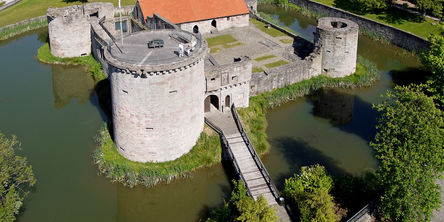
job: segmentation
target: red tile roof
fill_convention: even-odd
[[[148,16],[152,17],[154,13],[158,14],[176,24],[177,24],[195,21],[205,20],[222,17],[237,15],[249,13],[245,0],[138,0],[145,19]]]

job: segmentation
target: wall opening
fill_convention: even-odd
[[[335,22],[331,22],[331,26],[334,28],[343,28],[347,27],[347,24],[342,22],[336,21]]]
[[[91,16],[89,17],[93,17],[98,18],[99,14],[98,16],[98,11],[89,15]]]
[[[230,108],[231,106],[231,100],[229,95],[227,95],[225,99],[225,107],[226,107]]]
[[[197,34],[198,32],[199,34],[199,28],[196,24],[193,28],[193,33]]]
[[[212,108],[213,110],[214,108],[218,110],[219,110],[219,98],[215,95],[209,95],[211,96],[207,96],[204,102],[204,112],[210,112]]]
[[[216,20],[212,20],[211,25],[215,28],[217,28],[217,25]]]

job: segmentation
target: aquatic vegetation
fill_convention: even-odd
[[[101,64],[97,61],[96,61],[92,55],[85,56],[83,57],[63,58],[57,57],[51,54],[49,46],[49,44],[47,43],[45,44],[39,48],[38,52],[37,57],[39,61],[50,64],[54,64],[75,65],[82,65],[86,66],[88,72],[90,72],[97,82],[98,81],[105,79],[106,77],[105,73],[103,72]]]

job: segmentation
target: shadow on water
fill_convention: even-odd
[[[289,137],[279,137],[271,140],[270,142],[273,149],[281,149],[277,152],[285,153],[284,157],[284,161],[287,162],[290,169],[287,172],[280,175],[274,181],[279,190],[283,189],[284,182],[286,178],[293,176],[294,173],[298,172],[301,166],[305,166],[317,164],[323,165],[327,170],[329,172],[335,175],[342,175],[347,173],[344,170],[338,167],[338,162],[332,158],[325,155],[320,151],[312,147],[308,143]]]
[[[392,78],[392,80],[396,85],[400,85],[405,86],[413,83],[415,84],[419,84],[424,83],[427,81],[427,77],[431,74],[423,70],[415,68],[409,68],[401,71],[395,70],[390,71],[389,73]]]
[[[80,66],[72,66],[56,65],[52,65],[52,77],[54,100],[55,98],[54,104],[55,108],[62,108],[69,104],[72,99],[76,99],[79,105],[82,105],[90,101],[90,99],[94,92],[94,80],[89,73],[84,72],[84,67]]]
[[[355,89],[338,89],[324,88],[317,91],[309,97],[313,104],[313,115],[322,118],[327,119],[330,124],[345,132],[357,135],[369,143],[372,140],[376,132],[376,128],[378,113],[376,110],[372,109],[372,104],[364,101],[355,95]]]

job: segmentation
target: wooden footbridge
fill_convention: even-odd
[[[257,154],[243,128],[234,105],[230,109],[226,109],[225,112],[221,112],[215,109],[205,114],[205,122],[208,125],[220,135],[221,140],[224,151],[225,160],[227,159],[231,162],[236,173],[246,186],[248,195],[256,199],[261,195],[265,197],[269,205],[275,207],[278,211],[280,221],[290,221],[290,217],[285,207],[278,204],[280,197],[280,195],[260,158]]]

